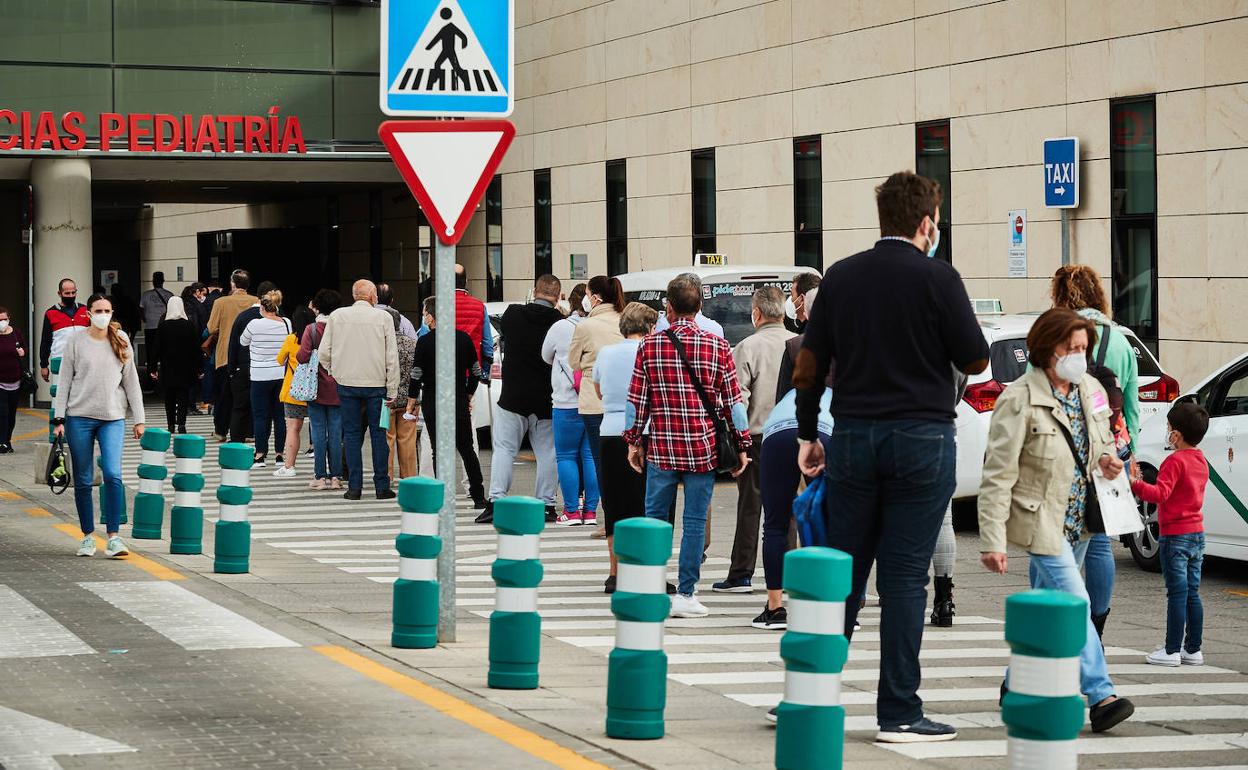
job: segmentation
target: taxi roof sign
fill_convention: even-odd
[[[704,253],[700,252],[695,255],[694,262],[694,266],[726,266],[727,262],[726,255],[718,253]]]

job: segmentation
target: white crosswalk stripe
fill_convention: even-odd
[[[11,658],[48,657],[91,654],[96,651],[76,635],[22,595],[8,586],[0,585],[0,617],[5,619],[0,625],[0,659]]]
[[[1166,762],[1148,757],[1176,751],[1174,763],[1242,767],[1248,740],[1248,676],[1218,665],[1214,656],[1205,667],[1161,668],[1145,665],[1143,650],[1108,645],[1105,654],[1119,693],[1137,704],[1131,737],[1099,737],[1079,742],[1081,753],[1110,755],[1099,760],[1104,767],[1139,767]],[[399,513],[394,501],[342,501],[341,494],[307,489],[309,461],[300,456],[296,479],[273,479],[273,467],[251,473],[256,498],[251,508],[256,548],[275,548],[388,589],[399,573],[393,537],[398,533]],[[695,687],[762,710],[777,704],[783,695],[784,668],[779,653],[783,632],[750,629],[749,622],[763,607],[762,585],[753,594],[714,594],[709,583],[725,578],[729,560],[712,556],[703,567],[699,595],[712,614],[704,619],[669,619],[665,638],[671,687]],[[891,747],[902,756],[933,760],[1004,755],[1005,733],[997,706],[998,686],[1010,654],[1000,617],[958,615],[953,629],[926,628],[921,652],[928,716],[963,731],[958,742]],[[608,560],[606,541],[589,538],[593,527],[550,527],[540,535],[544,575],[538,598],[544,634],[598,656],[606,656],[615,644],[609,596],[602,593]],[[498,538],[492,527],[474,524],[477,512],[462,498],[456,504],[457,596],[463,622],[485,623],[494,605],[493,566]],[[843,678],[846,730],[857,740],[869,740],[877,729],[874,711],[878,676],[880,608],[872,601],[859,615],[864,628],[855,635]],[[210,492],[220,476],[214,462],[204,462]],[[127,453],[127,480],[133,481],[138,452]],[[216,503],[205,494],[205,510],[212,519]],[[676,582],[675,556],[668,565],[668,581]]]

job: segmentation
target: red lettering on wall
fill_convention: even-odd
[[[63,148],[67,150],[76,151],[84,149],[86,145],[86,136],[84,128],[85,122],[85,115],[80,112],[68,112],[61,117],[61,130],[66,136],[62,141]]]
[[[306,147],[298,117],[291,117],[286,119],[283,130],[283,134],[279,152],[284,154],[288,152],[289,148],[293,145],[300,154],[306,153]]]
[[[198,153],[202,152],[206,144],[210,144],[213,152],[221,153],[222,149],[222,145],[217,130],[217,125],[214,117],[206,115],[200,118],[200,122],[196,134],[193,152]]]
[[[158,152],[169,152],[177,150],[182,140],[182,131],[180,122],[174,116],[166,114],[156,114],[154,118],[154,149]]]
[[[124,135],[125,131],[125,122],[122,115],[115,113],[102,113],[100,116],[100,151],[105,152],[110,151],[110,141]]]
[[[0,150],[10,150],[16,148],[21,138],[15,133],[11,136],[5,137],[0,137]],[[16,128],[18,121],[18,117],[13,111],[5,109],[0,109],[0,121],[7,121],[12,127]]]
[[[62,147],[54,116],[49,112],[43,112],[39,114],[34,137],[34,150],[43,149],[44,143],[50,143],[50,149],[61,151]]]
[[[138,113],[129,115],[128,125],[129,129],[129,151],[134,152],[152,152],[152,145],[141,143],[142,139],[153,137],[151,125],[152,115],[148,114]]]
[[[265,140],[267,135],[267,125],[264,118],[252,116],[245,117],[243,152],[249,152],[267,153],[269,150]]]
[[[224,115],[218,117],[218,121],[224,124],[225,128],[225,141],[226,151],[232,153],[236,151],[236,130],[241,127],[244,119],[240,116]]]

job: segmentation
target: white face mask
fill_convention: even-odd
[[[566,299],[560,299],[556,306],[557,308],[563,315],[567,316],[571,311],[570,305]]]
[[[585,295],[582,300],[582,308],[586,314],[592,311],[593,305],[589,295]]]
[[[91,324],[97,329],[103,330],[109,326],[112,317],[112,313],[97,313],[91,315]]]
[[[0,332],[4,332],[7,331],[10,325],[10,321],[6,319],[0,321]]]
[[[784,308],[786,317],[792,320],[796,320],[797,316],[797,308],[791,297],[786,298]]]
[[[1085,353],[1071,353],[1057,358],[1054,368],[1056,375],[1066,382],[1075,383],[1080,382],[1087,371],[1087,359]]]

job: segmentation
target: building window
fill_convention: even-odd
[[[534,172],[534,241],[534,278],[553,272],[552,245],[550,169],[541,169]]]
[[[940,185],[942,196],[938,226],[940,233],[940,243],[935,257],[951,263],[952,259],[951,176],[951,149],[949,120],[943,120],[916,125],[916,173],[935,181]]]
[[[607,269],[608,275],[617,275],[628,272],[626,160],[619,159],[606,162],[606,195]]]
[[[502,175],[495,175],[487,189],[485,201],[486,209],[486,291],[487,301],[503,301],[502,218]]]
[[[1112,307],[1115,320],[1129,327],[1156,353],[1158,339],[1156,178],[1156,124],[1155,97],[1111,101],[1111,175],[1112,185],[1111,234]]]
[[[716,203],[715,152],[714,148],[694,150],[691,155],[692,175],[692,211],[693,253],[716,253]]]
[[[823,256],[821,226],[822,222],[822,199],[821,138],[816,136],[794,138],[794,253],[795,265],[811,267],[823,271]]]

